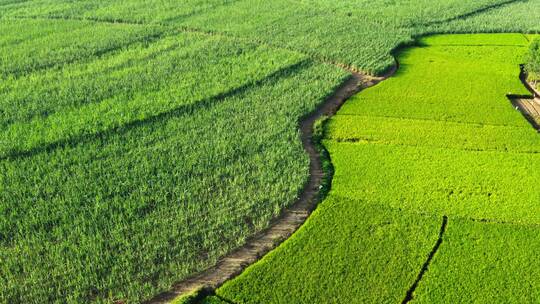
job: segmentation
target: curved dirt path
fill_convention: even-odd
[[[246,268],[258,260],[289,237],[304,223],[319,201],[320,190],[325,174],[322,167],[322,163],[317,143],[312,140],[314,123],[323,116],[333,116],[346,100],[363,89],[373,86],[393,75],[398,68],[397,64],[381,77],[375,77],[347,70],[353,75],[346,81],[313,112],[303,119],[300,123],[301,139],[304,149],[310,158],[309,179],[300,196],[291,207],[284,209],[279,217],[272,221],[267,229],[253,236],[242,246],[220,259],[216,265],[173,285],[170,291],[160,294],[146,303],[150,304],[169,303],[179,296],[199,290],[213,290],[219,287],[225,282],[237,276]]]

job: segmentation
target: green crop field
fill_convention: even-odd
[[[540,249],[539,224],[540,192],[536,186],[540,176],[539,158],[540,136],[512,106],[505,94],[529,95],[519,80],[519,65],[527,52],[528,40],[521,34],[435,36],[419,40],[419,47],[407,48],[399,53],[400,68],[395,76],[349,100],[328,124],[325,144],[336,169],[330,194],[306,223],[292,238],[241,275],[217,290],[218,295],[235,303],[329,303],[362,303],[401,302],[413,284],[439,236],[443,215],[449,220],[439,249],[413,295],[412,302],[433,303],[455,303],[465,299],[478,303],[509,302],[522,303],[536,301],[540,284],[536,251]]]
[[[325,126],[324,142],[335,170],[330,194],[291,239],[204,301],[208,304],[229,300],[241,303],[401,302],[438,238],[443,215],[448,216],[448,227],[441,246],[414,295],[415,302],[456,302],[461,297],[493,298],[499,288],[501,300],[520,302],[536,298],[540,280],[535,270],[521,275],[526,284],[516,279],[522,267],[539,268],[534,258],[540,194],[535,185],[539,176],[540,138],[505,96],[529,94],[519,80],[519,64],[525,64],[534,82],[538,43],[532,43],[540,29],[540,1],[376,0],[161,0],[0,0],[0,303],[142,303],[171,288],[173,284],[207,268],[263,229],[298,198],[309,177],[309,160],[300,141],[299,121],[315,109],[356,71],[378,76],[392,68],[397,54],[400,66],[395,76],[349,100]],[[431,36],[446,33],[487,33],[508,32],[523,34]],[[501,250],[501,239],[513,251]]]

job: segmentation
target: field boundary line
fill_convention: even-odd
[[[435,119],[415,117],[404,117],[381,115],[370,115],[350,113],[340,113],[339,116],[355,116],[369,118],[391,119],[401,121],[416,121],[437,123],[457,124],[462,125],[479,127],[483,127],[487,126],[492,127],[511,128],[518,129],[524,128],[522,126],[512,125],[499,124],[487,123],[481,123],[461,121],[456,121]]]
[[[350,69],[345,69],[352,74],[335,89],[317,109],[306,116],[299,121],[300,137],[303,147],[310,160],[308,180],[304,186],[300,195],[290,207],[284,209],[278,217],[274,219],[266,229],[248,239],[245,244],[220,259],[216,265],[174,284],[170,290],[158,295],[145,303],[152,304],[170,303],[177,297],[201,290],[212,292],[227,281],[239,275],[249,266],[255,263],[266,254],[277,247],[294,233],[306,221],[321,199],[321,189],[328,176],[323,167],[322,145],[314,140],[314,125],[319,119],[332,116],[338,111],[342,104],[352,96],[362,90],[371,87],[392,76],[398,68],[397,61],[393,68],[388,71],[385,75],[378,77],[362,74]]]
[[[165,32],[160,35],[163,37],[168,36],[172,33],[178,32],[185,33],[190,33],[236,40],[243,42],[267,47],[273,50],[279,50],[291,52],[308,57],[315,62],[339,67],[352,73],[362,74],[366,77],[378,78],[387,76],[395,67],[390,67],[380,76],[360,69],[351,65],[342,63],[311,52],[307,52],[290,47],[273,44],[262,40],[239,36],[218,31],[206,30],[187,26],[162,23],[156,23],[136,22],[119,19],[103,19],[92,17],[76,18],[72,17],[58,16],[16,16],[0,17],[0,20],[22,20],[26,19],[35,20],[46,20],[69,21],[90,22],[114,25],[122,25],[145,26],[163,28],[172,32]]]
[[[421,281],[425,273],[427,272],[431,262],[437,252],[443,241],[444,234],[445,234],[448,222],[448,218],[445,214],[442,219],[442,222],[438,238],[433,248],[429,254],[420,271],[415,281],[407,291],[406,295],[402,303],[403,304],[409,303],[414,297],[414,293],[416,289]]]
[[[382,140],[373,140],[356,137],[352,138],[340,139],[332,138],[326,139],[339,144],[360,144],[385,146],[394,147],[404,147],[426,149],[437,149],[454,151],[458,151],[478,153],[496,153],[505,154],[528,155],[535,155],[540,154],[540,149],[539,151],[529,150],[531,151],[523,150],[514,150],[516,151],[491,148],[470,148],[464,147],[438,146],[434,145],[432,146],[420,144],[394,143],[388,141]]]
[[[529,1],[527,0],[508,0],[502,2],[485,6],[466,13],[461,14],[450,18],[423,23],[416,24],[412,24],[413,27],[418,26],[430,26],[442,24],[462,19],[466,19],[472,17],[500,8],[510,5],[518,3],[524,3]]]

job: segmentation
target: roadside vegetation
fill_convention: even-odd
[[[536,38],[531,44],[529,54],[528,54],[526,67],[528,74],[529,80],[535,88],[540,89],[540,38]]]
[[[0,0],[0,221],[0,303],[83,303],[142,302],[169,288],[172,284],[208,267],[262,229],[297,197],[307,179],[309,163],[299,140],[298,121],[313,110],[351,74],[340,67],[377,75],[394,65],[393,51],[422,35],[438,32],[540,31],[540,1],[534,0],[509,3],[505,0],[451,1],[418,0],[406,2],[378,0],[312,1],[274,0],[99,1],[45,0]],[[411,83],[387,94],[408,93],[398,114],[389,103],[367,103],[365,109],[374,115],[395,113],[394,120],[407,115],[428,118],[435,115],[453,125],[466,118],[475,124],[492,123],[480,129],[448,128],[432,122],[409,124],[399,120],[377,121],[376,116],[365,124],[382,124],[380,139],[396,145],[425,143],[425,147],[481,147],[494,152],[507,150],[528,155],[538,150],[534,136],[526,134],[518,114],[507,115],[503,107],[491,103],[484,116],[447,98],[448,113],[415,107]],[[396,226],[390,240],[381,243],[390,251],[392,240],[416,245],[406,257],[413,262],[395,276],[417,269],[436,236],[441,218],[428,216],[426,221],[413,219],[409,237]],[[336,129],[339,119],[330,123],[331,137],[328,147],[355,138],[362,129],[358,121]],[[376,205],[376,195],[367,198],[382,210],[366,226],[399,218],[399,208]],[[414,277],[407,273],[382,292],[390,299]],[[369,212],[348,201],[346,196],[330,197],[331,202],[347,205],[351,212]],[[352,245],[349,252],[381,241],[364,230],[365,243]],[[513,76],[500,72],[500,82],[513,84],[506,90],[521,89]],[[500,41],[522,47],[519,37],[509,36]],[[415,135],[396,139],[392,127]],[[486,105],[468,94],[458,96],[470,98],[474,108]],[[510,141],[509,145],[487,140],[490,135]],[[520,193],[518,203],[523,203],[528,192]],[[345,240],[348,234],[337,231],[338,239]],[[535,221],[535,214],[528,214],[524,221]],[[464,131],[469,140],[459,142]],[[354,232],[355,223],[343,231]],[[399,260],[388,260],[389,265],[398,265]]]
[[[329,303],[403,302],[440,236],[442,242],[427,271],[409,300],[424,303],[454,303],[466,298],[477,302],[488,301],[520,303],[536,300],[539,286],[535,253],[540,247],[538,235],[540,192],[536,186],[540,169],[540,137],[509,101],[505,94],[530,95],[519,79],[519,66],[527,52],[528,40],[521,34],[435,36],[419,40],[419,46],[402,50],[397,57],[401,67],[395,76],[361,93],[349,100],[329,122],[325,143],[336,170],[329,195],[296,234],[241,275],[217,290],[218,295],[235,303]],[[448,216],[448,226],[442,231],[443,216]]]

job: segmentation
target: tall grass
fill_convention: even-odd
[[[540,84],[538,83],[540,80],[540,38],[536,38],[531,44],[528,56],[527,57],[527,61],[526,68],[528,72],[529,78],[530,80],[536,88],[540,88]]]
[[[211,264],[259,230],[295,199],[308,175],[308,161],[299,142],[297,121],[317,106],[348,75],[324,61],[377,75],[393,65],[392,50],[411,41],[414,36],[433,31],[538,31],[538,0],[499,6],[505,0],[453,1],[320,0],[310,1],[162,0],[86,1],[50,0],[0,0],[0,229],[0,302],[111,302],[115,300],[141,301]],[[517,151],[536,151],[532,142],[511,146]],[[480,135],[468,132],[475,139],[500,132],[498,128],[487,128]],[[491,121],[502,120],[500,107],[495,107]],[[485,147],[498,150],[505,146],[484,141]],[[514,130],[500,133],[507,138],[523,134]],[[454,114],[465,108],[454,104],[449,108]],[[430,138],[445,137],[440,127],[432,126],[440,132]],[[426,138],[409,138],[409,143],[418,143]],[[396,139],[380,134],[382,140],[392,141]],[[415,98],[403,98],[405,106]],[[396,121],[384,125],[403,126]],[[478,122],[483,116],[471,114]],[[405,134],[415,128],[403,128]]]

